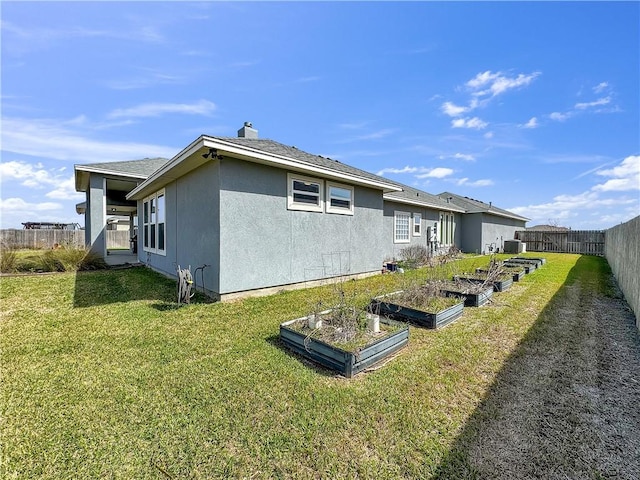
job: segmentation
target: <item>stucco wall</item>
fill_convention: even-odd
[[[427,228],[432,227],[434,223],[439,222],[439,212],[434,210],[419,207],[385,200],[384,205],[383,231],[384,259],[401,259],[401,250],[413,245],[422,245],[430,249],[429,239],[427,233]],[[410,243],[394,243],[394,215],[396,211],[409,213],[411,215],[410,232]],[[413,213],[418,213],[422,215],[422,232],[420,236],[413,236]],[[456,236],[459,229],[456,222]]]
[[[605,231],[605,255],[610,265],[614,275],[625,297],[635,314],[636,324],[640,329],[640,215],[627,222]]]
[[[140,241],[138,253],[140,261],[154,269],[175,278],[177,265],[183,268],[190,266],[193,275],[197,266],[210,265],[204,269],[204,283],[207,291],[211,294],[219,293],[219,198],[218,194],[219,182],[219,161],[208,163],[173,182],[165,187],[166,219],[166,255],[145,252]],[[199,272],[196,280],[198,288],[203,283]],[[138,202],[138,210],[142,213],[142,202]]]
[[[521,230],[525,228],[525,222],[513,219],[503,217],[499,217],[494,215],[482,214],[482,244],[475,247],[481,251],[485,251],[489,248],[486,245],[495,244],[502,252],[504,241],[514,239],[516,230]]]
[[[481,213],[477,213],[473,214],[466,214],[462,215],[461,224],[461,251],[469,253],[482,253],[483,249],[482,244],[482,223],[483,219]]]
[[[221,162],[220,181],[220,294],[284,285],[323,278],[328,274],[354,274],[380,270],[382,259],[382,191],[360,187],[355,187],[354,198],[355,211],[353,216],[315,212],[287,210],[287,170],[224,158]]]

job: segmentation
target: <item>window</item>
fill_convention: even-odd
[[[353,187],[327,182],[327,194],[326,213],[336,213],[340,214],[353,215],[354,211],[354,206],[353,201],[354,195],[354,191]]]
[[[323,181],[316,179],[292,174],[288,174],[288,209],[293,210],[301,210],[319,212],[323,212]]]
[[[409,235],[410,233],[410,214],[406,212],[400,212],[396,211],[394,214],[394,243],[409,243],[410,239]]]
[[[162,190],[149,197],[145,198],[143,202],[143,249],[147,251],[164,255],[166,251],[165,223],[166,219],[165,210],[165,192]]]
[[[413,216],[413,236],[421,236],[421,214],[419,213],[414,213]]]
[[[440,243],[444,245],[453,245],[455,237],[455,222],[453,213],[440,213],[439,239]]]

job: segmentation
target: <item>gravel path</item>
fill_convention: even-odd
[[[454,449],[454,454],[441,465],[439,478],[532,479],[640,479],[640,337],[633,314],[615,286],[608,288],[608,295],[600,292],[601,278],[579,278],[555,297],[514,355],[509,360],[485,399],[467,424]]]

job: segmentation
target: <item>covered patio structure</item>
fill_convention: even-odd
[[[76,191],[85,192],[86,200],[76,205],[76,212],[85,216],[85,244],[90,246],[91,250],[102,256],[109,265],[118,265],[128,263],[137,263],[139,259],[137,252],[137,244],[132,241],[128,250],[111,248],[108,238],[107,225],[109,216],[125,216],[129,218],[129,232],[132,239],[137,239],[137,201],[126,200],[126,195],[151,174],[165,164],[169,160],[162,158],[144,159],[140,160],[74,165]]]

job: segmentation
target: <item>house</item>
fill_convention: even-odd
[[[515,239],[515,231],[524,229],[528,218],[513,213],[482,201],[465,197],[448,192],[442,192],[437,196],[463,209],[465,213],[461,217],[460,229],[465,233],[460,238],[460,249],[466,252],[487,253],[503,250],[505,240]]]
[[[422,245],[432,253],[438,253],[461,245],[462,233],[460,229],[455,227],[461,223],[461,216],[466,212],[463,208],[423,191],[401,184],[402,191],[388,192],[383,195],[384,205],[384,237],[386,242],[387,256],[397,258],[401,256],[401,250],[409,246]]]
[[[220,299],[314,283],[339,275],[358,277],[379,273],[383,259],[396,256],[407,246],[419,244],[436,251],[449,246],[460,246],[464,240],[464,208],[449,200],[423,192],[329,158],[310,154],[291,146],[258,137],[258,132],[247,121],[235,137],[200,136],[170,160],[157,159],[76,166],[76,189],[87,194],[84,210],[87,228],[87,241],[96,251],[107,252],[104,242],[105,212],[114,209],[120,213],[129,212],[132,225],[137,215],[139,262],[174,278],[178,266],[199,269],[196,281],[209,295]]]
[[[531,227],[527,227],[525,231],[533,231],[554,232],[566,232],[570,230],[570,228],[562,226],[550,225],[546,225],[542,224],[540,225],[536,225]]]

